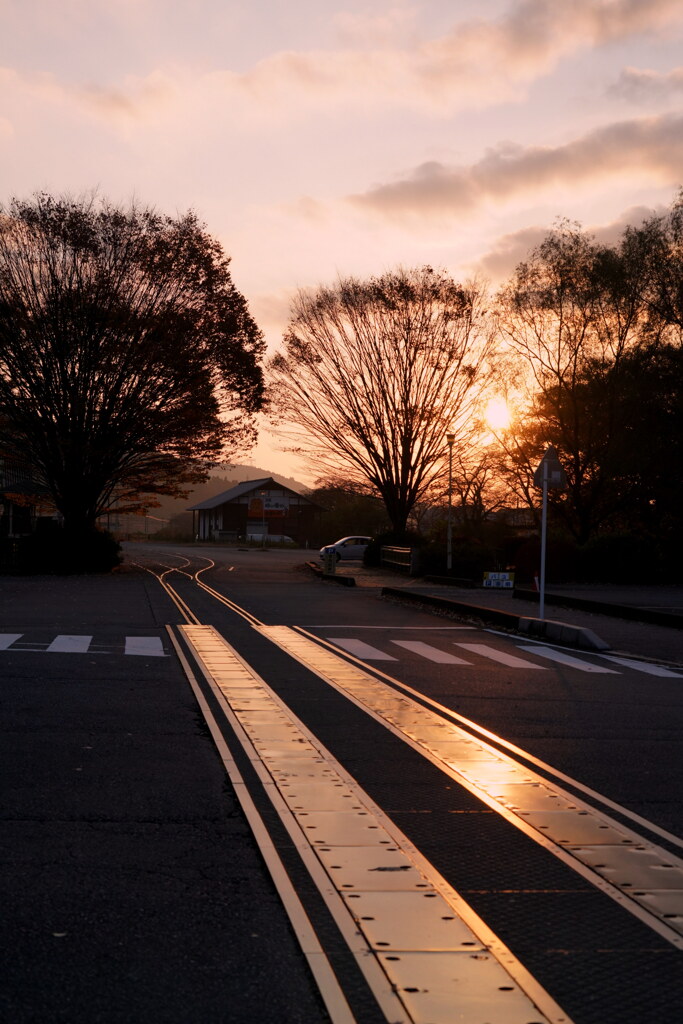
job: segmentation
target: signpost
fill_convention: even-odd
[[[545,614],[545,582],[547,527],[547,496],[549,488],[562,490],[567,488],[566,474],[558,459],[557,452],[552,446],[548,446],[533,478],[534,485],[542,489],[541,563],[540,568],[539,604],[540,618],[543,619]]]
[[[484,572],[483,577],[483,585],[485,588],[514,589],[514,572]]]

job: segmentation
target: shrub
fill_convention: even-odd
[[[581,548],[579,562],[581,578],[587,582],[616,583],[657,583],[676,576],[676,557],[670,558],[668,566],[654,538],[630,533],[615,533],[596,537]]]
[[[54,523],[52,528],[44,528],[20,541],[16,571],[26,574],[52,574],[65,575],[83,573],[108,573],[122,562],[120,545],[109,532],[94,529],[79,533],[69,533]]]

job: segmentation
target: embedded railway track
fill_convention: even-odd
[[[470,883],[463,894],[450,857],[437,864],[429,852],[440,844],[420,841],[424,827],[407,834],[396,820],[409,817],[398,795],[404,763],[428,780],[438,780],[434,804],[453,799],[450,814],[474,815],[484,830],[507,837],[503,860],[533,862],[540,873],[539,894],[580,893],[608,923],[603,928],[633,929],[635,950],[650,942],[666,966],[667,985],[683,967],[683,840],[412,687],[304,628],[265,623],[205,580],[215,564],[209,557],[176,555],[136,563],[157,580],[177,609],[179,622],[166,628],[291,922],[332,1021],[494,1024],[498,1022],[576,1024],[647,1019],[640,1010],[605,1018],[602,1001],[571,1016],[548,976],[534,969],[535,955],[520,955],[481,912],[482,896]],[[393,795],[387,803],[371,791],[370,775],[355,770],[359,754],[347,732],[354,725],[378,747],[385,743],[393,774]],[[329,714],[311,706],[325,700],[346,738],[338,747]]]

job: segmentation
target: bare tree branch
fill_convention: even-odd
[[[475,283],[461,286],[444,274],[425,268],[418,270],[400,270],[366,281],[343,279],[333,288],[322,287],[314,294],[302,292],[296,298],[285,340],[285,350],[269,362],[274,407],[288,433],[319,467],[346,474],[349,479],[369,482],[383,499],[394,528],[402,533],[412,506],[424,495],[440,471],[446,450],[446,433],[454,433],[457,445],[465,448],[470,442],[477,405],[491,377],[492,337],[481,286]]]

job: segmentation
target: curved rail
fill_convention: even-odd
[[[614,884],[591,855],[555,842],[546,825],[536,826],[530,823],[530,815],[502,800],[484,783],[428,742],[415,736],[415,717],[420,718],[427,733],[435,722],[450,723],[454,739],[477,743],[498,769],[504,764],[520,776],[511,781],[529,780],[533,786],[542,785],[563,810],[567,805],[586,822],[589,817],[595,829],[612,829],[618,842],[630,845],[656,871],[665,868],[683,878],[683,862],[596,809],[595,804],[606,806],[645,830],[659,835],[672,845],[683,847],[682,840],[557,770],[517,746],[386,674],[299,627],[268,627],[254,615],[208,584],[201,577],[215,566],[213,559],[197,556],[205,565],[193,569],[190,559],[175,554],[182,564],[175,566],[156,562],[161,571],[154,571],[147,565],[139,566],[155,576],[190,626],[201,626],[199,618],[167,579],[174,572],[195,583],[199,591],[227,608],[341,692],[395,734],[480,798],[490,807],[569,866],[678,948],[683,948],[683,935],[680,927],[669,921],[675,916],[667,904],[654,908],[639,896],[648,896],[646,892],[631,892]],[[381,698],[373,707],[372,682],[378,687],[392,690],[404,698],[407,713],[412,716],[410,730],[406,731],[406,716],[388,716],[381,711]],[[349,683],[349,669],[355,666],[363,685],[371,694],[361,696]],[[563,782],[586,797],[584,801],[560,787]],[[530,774],[529,764],[548,777]],[[192,652],[201,665],[202,652]]]

